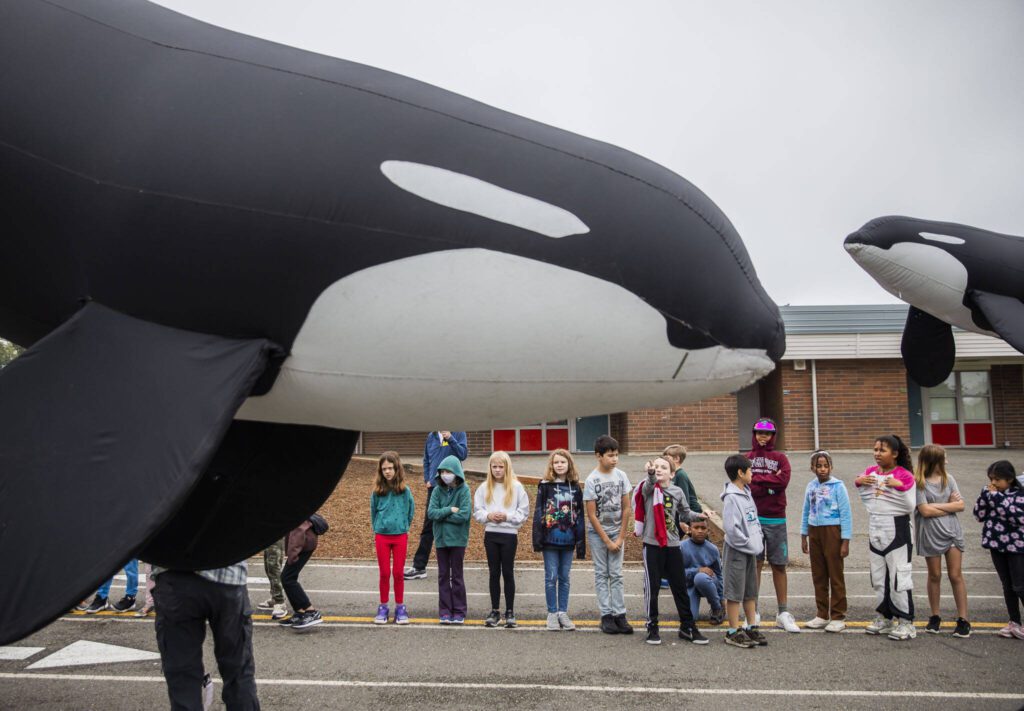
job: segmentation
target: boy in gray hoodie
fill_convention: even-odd
[[[759,581],[756,572],[756,557],[763,551],[763,537],[756,507],[749,486],[752,478],[751,463],[745,456],[736,454],[729,457],[724,464],[729,480],[720,496],[723,502],[723,523],[725,539],[723,560],[724,592],[729,623],[729,629],[725,638],[726,644],[746,648],[767,645],[767,640],[757,627],[749,624],[754,620]],[[739,613],[741,603],[749,626],[741,628],[739,622]]]

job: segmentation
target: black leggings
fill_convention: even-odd
[[[296,612],[307,609],[311,606],[311,602],[298,580],[299,574],[312,555],[312,551],[301,552],[295,563],[289,563],[284,566],[281,573],[282,585],[289,602]]]
[[[500,609],[501,579],[504,579],[506,603],[506,610],[514,610],[515,583],[514,576],[514,564],[518,542],[518,535],[486,531],[484,535],[484,544],[489,570],[489,584],[492,609]]]
[[[1005,553],[994,550],[990,550],[992,561],[1002,584],[1004,598],[1009,618],[1012,622],[1021,623],[1020,604],[1024,603],[1024,554]]]

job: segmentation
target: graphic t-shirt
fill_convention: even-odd
[[[609,537],[613,538],[617,537],[621,526],[623,513],[622,506],[622,496],[628,496],[633,489],[626,474],[617,468],[608,474],[604,474],[595,468],[588,476],[586,480],[583,495],[584,501],[595,501],[597,518],[602,528]]]
[[[544,505],[542,523],[547,532],[545,539],[549,545],[573,547],[576,543],[575,536],[576,517],[580,514],[573,507],[573,491],[571,486],[567,483],[555,481],[555,491],[553,497],[548,498]]]

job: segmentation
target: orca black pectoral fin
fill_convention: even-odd
[[[317,510],[334,490],[357,444],[359,433],[316,426],[282,424],[236,420],[232,424],[202,479],[181,508],[139,554],[146,561],[169,568],[200,569],[224,566],[246,559],[282,537]]]
[[[925,387],[933,387],[943,382],[952,371],[955,360],[955,345],[951,325],[915,307],[910,306],[901,345],[901,350],[905,366],[914,381]]]
[[[44,626],[91,593],[142,547],[186,501],[255,381],[265,369],[273,344],[265,340],[233,340],[160,326],[91,303],[0,371],[0,557],[7,570],[0,585],[0,645],[13,642]]]
[[[1018,298],[977,290],[969,290],[966,299],[979,309],[988,321],[994,331],[1008,343],[1019,351],[1024,353],[1024,304]]]

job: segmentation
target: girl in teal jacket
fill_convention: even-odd
[[[441,624],[464,624],[467,611],[467,600],[463,570],[465,551],[468,541],[472,509],[470,491],[459,459],[455,456],[447,456],[438,467],[438,486],[429,499],[427,517],[432,520],[439,573],[438,577],[439,599],[439,620]]]
[[[374,620],[375,624],[387,624],[389,617],[389,580],[394,577],[395,599],[396,603],[394,619],[396,624],[409,624],[409,618],[404,599],[404,580],[403,573],[407,552],[408,534],[414,515],[414,501],[410,489],[404,482],[404,470],[399,455],[391,450],[380,455],[374,490],[370,499],[372,525],[375,536],[375,545],[379,571],[379,583],[380,603]]]

